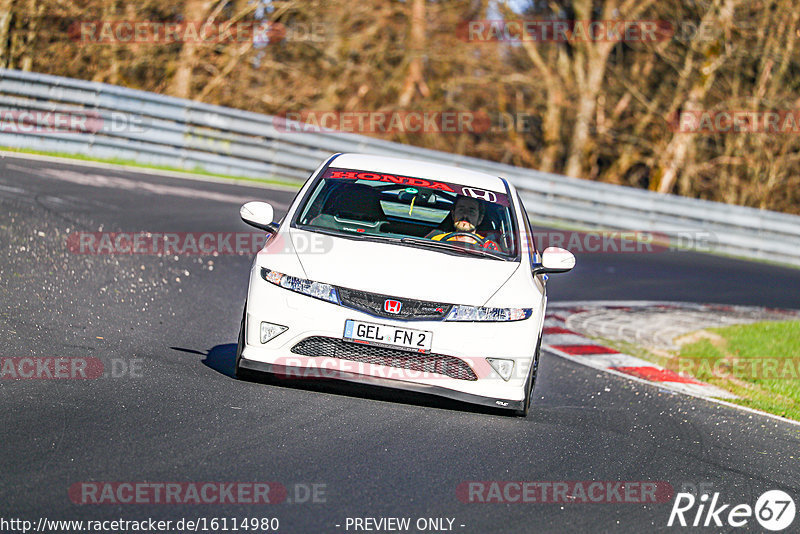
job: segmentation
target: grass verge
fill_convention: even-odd
[[[688,375],[731,392],[740,397],[728,401],[795,420],[800,420],[800,321],[779,322],[762,322],[701,330],[678,339],[682,345],[678,352],[654,351],[638,346],[605,340],[610,345],[626,353],[651,361],[676,372]]]
[[[781,322],[767,322],[708,329],[700,332],[700,338],[693,342],[684,344],[676,357],[670,361],[675,371],[687,373],[701,380],[728,390],[740,397],[733,402],[800,421],[800,321]]]

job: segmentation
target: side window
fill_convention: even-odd
[[[534,234],[531,229],[529,218],[521,199],[517,193],[517,198],[520,206],[523,218],[523,225],[525,234],[524,238],[523,245],[526,248],[531,260],[531,264],[539,263],[538,253],[535,244]]]

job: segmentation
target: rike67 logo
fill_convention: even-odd
[[[754,517],[763,529],[770,531],[782,531],[791,525],[795,517],[796,510],[794,501],[791,496],[780,490],[770,490],[760,495],[753,508],[748,504],[738,504],[734,505],[722,502],[719,492],[715,492],[711,497],[705,492],[697,499],[694,494],[681,492],[677,494],[666,526],[678,526],[707,527],[712,526],[721,527],[725,524],[735,528],[746,526]]]

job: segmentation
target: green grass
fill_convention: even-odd
[[[107,159],[88,156],[81,154],[51,152],[0,146],[0,150],[10,152],[39,155],[102,163],[125,166],[182,173],[188,173],[223,179],[281,186],[299,189],[302,183],[274,178],[261,179],[243,176],[222,174],[209,172],[199,167],[188,169],[177,167],[158,165],[143,164],[135,161],[116,158]]]
[[[710,328],[705,331],[721,336],[713,340],[703,339],[683,346],[676,358],[670,359],[667,366],[674,371],[685,371],[703,381],[727,389],[741,398],[733,402],[800,421],[800,321],[781,322],[765,322],[719,328]]]
[[[708,338],[684,345],[678,353],[663,351],[654,352],[644,347],[619,340],[595,338],[601,344],[654,363],[673,371],[686,374],[736,394],[740,399],[725,399],[730,402],[800,421],[800,321],[765,322],[719,328],[709,328],[704,331],[717,336],[712,343]]]

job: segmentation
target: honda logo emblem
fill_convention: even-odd
[[[462,187],[462,193],[463,195],[482,200],[493,203],[497,201],[497,195],[493,192],[475,188],[467,187]]]
[[[400,313],[402,306],[402,302],[395,300],[387,299],[384,304],[384,309],[387,313],[398,314]]]

